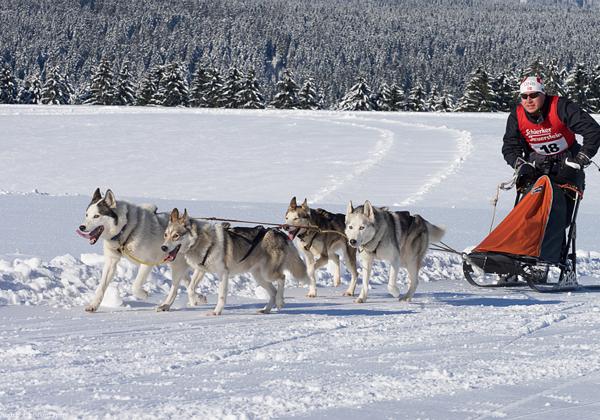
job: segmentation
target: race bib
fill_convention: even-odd
[[[564,137],[560,137],[560,138],[550,141],[538,143],[529,143],[530,147],[537,153],[543,155],[552,155],[563,152],[568,149],[568,145],[567,141]]]

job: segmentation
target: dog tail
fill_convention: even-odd
[[[435,243],[440,241],[443,237],[447,229],[443,226],[437,226],[432,224],[428,222],[426,222],[429,235],[430,243]]]
[[[310,280],[308,277],[306,265],[300,256],[297,249],[295,247],[292,242],[288,240],[287,243],[285,265],[284,269],[288,271],[293,277],[295,279],[303,283],[309,284]]]

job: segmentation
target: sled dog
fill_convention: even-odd
[[[316,297],[316,270],[326,265],[329,261],[333,261],[334,273],[334,287],[340,286],[340,260],[337,252],[342,252],[344,261],[351,275],[351,283],[343,295],[352,296],[356,287],[357,277],[357,254],[356,249],[349,245],[344,235],[344,215],[329,212],[321,208],[313,209],[309,208],[306,198],[300,206],[297,205],[296,197],[292,197],[285,215],[285,222],[287,226],[288,235],[290,239],[298,238],[301,250],[304,254],[310,281],[308,297]],[[313,226],[320,230],[311,230],[295,226]]]
[[[163,260],[165,256],[160,249],[169,217],[167,213],[156,213],[156,206],[150,205],[140,206],[116,199],[112,191],[108,189],[103,198],[98,187],[94,193],[91,201],[86,210],[84,223],[79,226],[77,233],[88,240],[93,245],[100,239],[104,239],[104,265],[100,282],[93,299],[85,309],[88,313],[96,311],[103,299],[105,292],[115,273],[118,261],[124,256],[139,266],[133,286],[133,294],[138,298],[143,299],[147,298],[147,294],[142,287],[154,264]],[[189,305],[193,306],[206,302],[206,297],[196,294],[195,288],[203,273],[195,273],[187,288]],[[180,280],[187,275],[189,267],[184,260],[170,263],[172,273],[173,283],[179,284]]]
[[[288,240],[285,234],[277,230],[260,226],[249,228],[231,227],[227,224],[213,224],[188,217],[186,209],[181,217],[176,207],[171,213],[169,223],[166,230],[162,250],[167,253],[166,261],[175,261],[184,260],[196,270],[216,274],[219,280],[218,299],[212,315],[220,315],[225,307],[229,276],[248,272],[251,273],[256,282],[269,293],[269,301],[259,313],[269,313],[274,305],[278,308],[282,308],[284,304],[284,288],[285,278],[284,271],[288,271],[295,278],[304,282],[308,281],[305,265],[292,242]],[[174,281],[166,302],[171,303],[177,292],[177,285]],[[272,283],[277,281],[277,289]]]
[[[418,215],[412,215],[406,211],[399,211],[393,212],[383,208],[374,207],[367,200],[364,205],[356,208],[349,202],[345,219],[345,233],[351,246],[358,249],[362,268],[362,288],[356,302],[361,304],[367,300],[369,278],[374,258],[390,262],[388,290],[393,297],[400,297],[400,292],[396,284],[398,270],[401,265],[407,269],[410,284],[407,293],[399,299],[407,301],[411,300],[418,285],[418,276],[421,265],[430,243],[439,241],[444,236],[445,230],[430,223]]]

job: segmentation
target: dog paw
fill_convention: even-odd
[[[97,311],[98,305],[96,305],[90,304],[85,307],[85,311],[92,313]]]
[[[207,302],[207,297],[201,294],[194,296],[190,296],[188,300],[188,306],[197,306],[208,303]]]
[[[311,298],[315,298],[317,295],[317,291],[315,290],[309,290],[309,291],[306,296],[307,297]]]
[[[138,299],[142,300],[146,300],[148,297],[148,292],[142,289],[137,289],[139,290],[133,290],[133,295]]]
[[[353,302],[358,303],[364,303],[366,302],[366,298],[360,297],[359,297]]]
[[[257,313],[262,314],[268,314],[272,311],[270,309],[264,308],[262,309],[257,311]]]
[[[204,314],[207,316],[219,316],[221,315],[221,311],[210,311]]]
[[[170,310],[170,305],[168,304],[162,304],[158,306],[157,305],[156,310],[158,312],[165,312]]]
[[[405,296],[400,297],[399,300],[401,302],[410,302],[412,300],[412,296],[405,295]]]
[[[393,287],[388,286],[388,291],[394,298],[398,298],[400,295],[400,291],[398,287],[397,286],[393,286]]]
[[[343,296],[350,297],[351,297],[355,294],[351,291],[348,291],[348,290],[344,292],[343,295]]]

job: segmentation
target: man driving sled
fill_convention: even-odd
[[[542,244],[546,261],[556,262],[565,258],[568,245],[564,230],[571,225],[576,201],[577,192],[582,193],[585,186],[584,168],[590,164],[590,160],[597,152],[600,145],[600,125],[576,104],[565,98],[546,95],[542,80],[538,77],[527,77],[520,83],[520,102],[509,115],[502,150],[505,160],[517,171],[516,186],[519,193],[525,195],[542,175],[547,175],[552,183],[554,192],[551,205],[551,215],[548,219]],[[576,141],[575,134],[583,136],[583,146]]]
[[[546,95],[543,83],[539,77],[527,77],[520,84],[520,102],[510,114],[508,118],[502,151],[505,159],[517,172],[518,201],[506,217],[490,232],[488,236],[465,257],[463,269],[466,278],[472,285],[480,287],[501,287],[527,285],[540,292],[557,292],[577,289],[576,216],[584,185],[584,169],[598,150],[600,143],[600,126],[576,104],[564,98]],[[575,133],[583,136],[583,146],[576,142]],[[497,278],[497,282],[489,283],[487,275]]]
[[[540,175],[548,175],[550,179],[560,184],[571,184],[583,191],[585,178],[583,169],[590,164],[590,160],[597,152],[600,145],[600,125],[578,105],[563,97],[546,95],[542,80],[538,77],[533,76],[524,78],[520,85],[520,102],[509,115],[503,141],[502,153],[507,163],[518,171],[517,188],[526,190]],[[583,136],[583,146],[576,141],[575,134]]]

